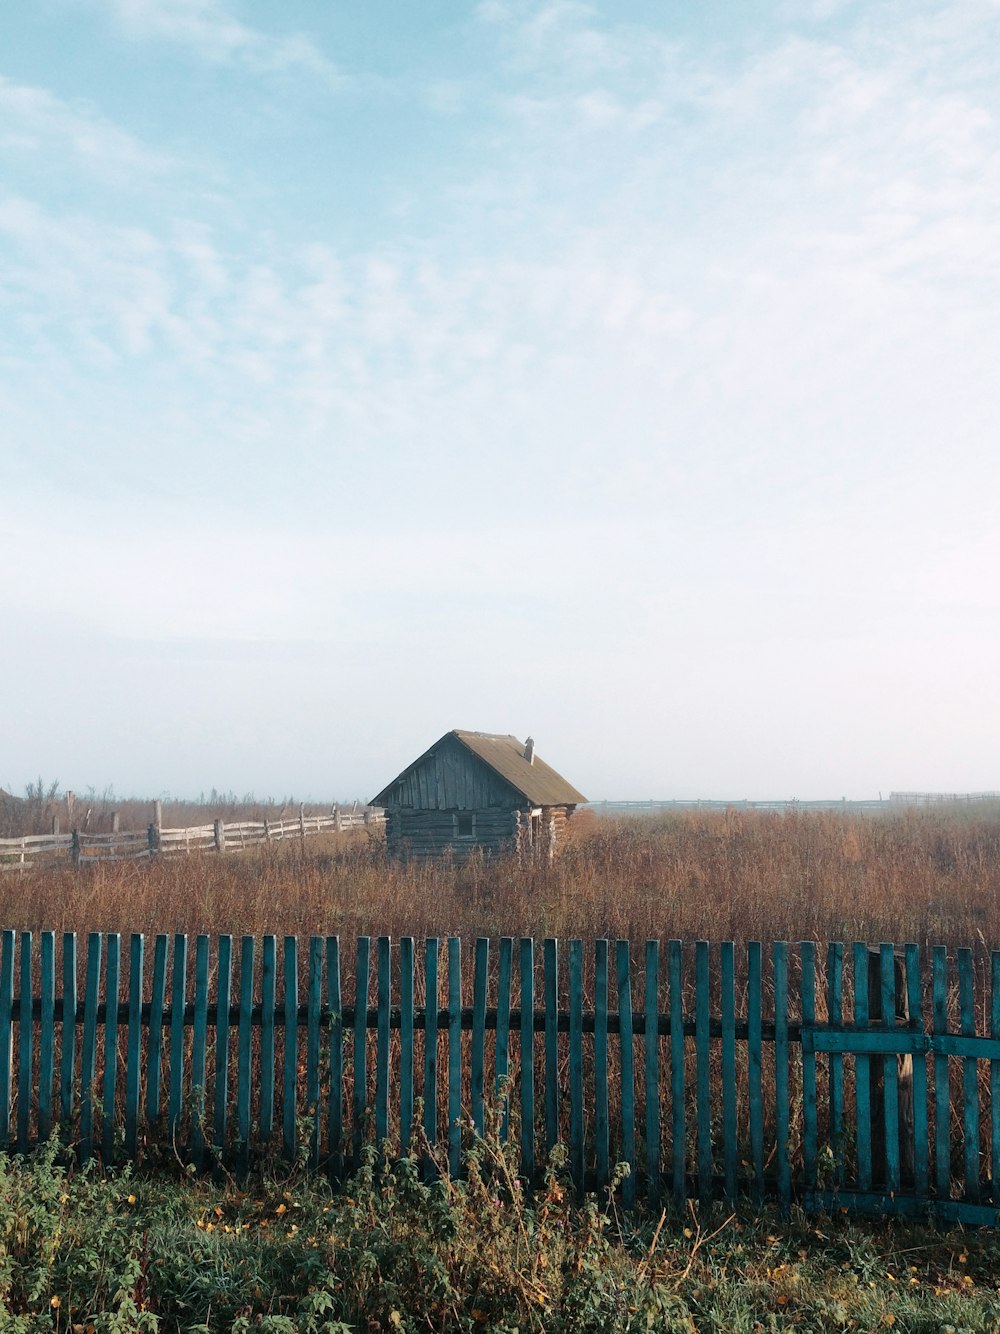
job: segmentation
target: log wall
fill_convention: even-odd
[[[417,810],[395,807],[386,811],[386,835],[388,852],[392,856],[417,859],[439,857],[450,854],[458,861],[466,859],[474,848],[486,854],[498,855],[515,850],[516,812],[512,810],[485,809],[472,811],[475,823],[473,837],[456,838],[455,811]]]

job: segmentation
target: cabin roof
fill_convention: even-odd
[[[493,770],[532,805],[576,805],[588,801],[583,795],[535,753],[531,762],[524,758],[525,743],[514,736],[453,729],[438,741],[405,769],[372,800],[371,805],[380,805],[392,787],[417,766],[438,746],[452,737]]]

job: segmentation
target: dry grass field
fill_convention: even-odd
[[[551,867],[526,869],[513,862],[413,865],[388,862],[379,831],[321,838],[240,854],[6,874],[0,878],[0,920],[5,927],[32,929],[256,934],[425,935],[605,937],[756,940],[886,940],[975,946],[980,953],[1000,945],[1000,805],[908,811],[876,817],[832,812],[689,812],[619,821],[578,813],[569,844]]]

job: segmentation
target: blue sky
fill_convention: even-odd
[[[896,788],[1000,788],[1000,525],[1000,308],[1000,8],[994,0],[776,0],[769,4],[483,0],[483,4],[241,4],[234,0],[39,0],[0,10],[0,543],[3,553],[0,784],[17,791],[38,775],[74,788],[185,796],[212,788],[319,797],[368,796],[450,726],[534,734],[540,752],[591,797],[861,797]]]

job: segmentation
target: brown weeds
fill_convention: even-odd
[[[990,947],[1000,945],[1000,810],[985,806],[962,813],[927,811],[875,817],[823,812],[694,812],[631,820],[606,820],[579,814],[569,844],[551,867],[527,868],[508,860],[420,865],[389,862],[379,833],[335,836],[237,854],[6,874],[0,877],[0,922],[5,928],[249,934],[431,935],[600,937],[756,940],[885,940]]]

